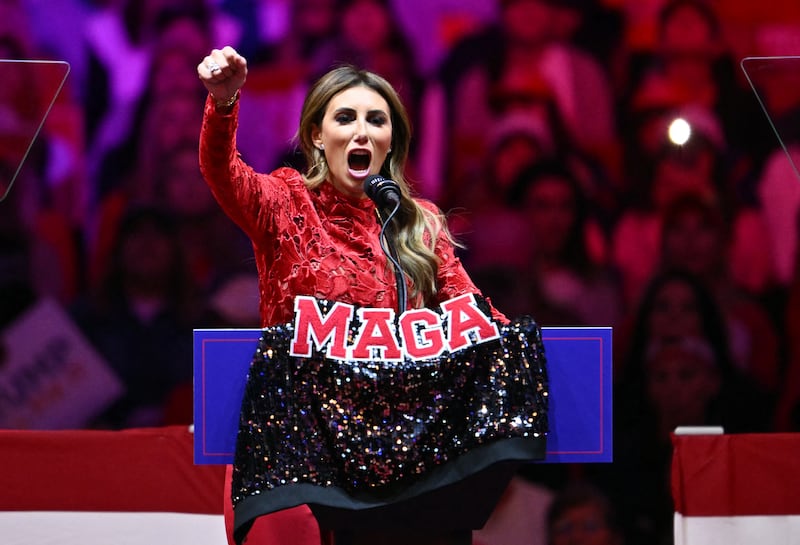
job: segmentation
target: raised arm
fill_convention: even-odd
[[[283,180],[271,175],[256,172],[240,158],[236,145],[236,135],[238,123],[238,98],[247,75],[247,61],[231,47],[213,50],[197,67],[199,78],[210,93],[205,106],[200,138],[199,153],[200,169],[206,182],[217,200],[228,216],[243,229],[248,236],[255,241],[274,231],[272,221],[274,211],[287,205],[289,192]]]

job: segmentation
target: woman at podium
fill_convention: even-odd
[[[545,362],[538,325],[528,317],[510,321],[482,296],[460,263],[441,212],[433,203],[414,197],[403,175],[412,131],[405,109],[393,87],[379,75],[349,66],[337,67],[320,78],[309,90],[302,109],[297,137],[308,167],[304,173],[286,166],[268,174],[256,172],[239,157],[235,144],[240,100],[244,100],[247,61],[231,47],[213,50],[196,68],[208,92],[200,138],[200,167],[219,204],[252,240],[259,276],[262,336],[251,366],[243,401],[232,478],[234,540],[241,544],[257,517],[301,505],[309,505],[327,540],[337,545],[371,543],[470,544],[471,530],[482,526],[518,464],[544,457],[547,397]]]

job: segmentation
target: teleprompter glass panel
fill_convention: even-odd
[[[0,87],[0,201],[5,199],[18,176],[49,113],[68,76],[70,69],[69,63],[61,61],[0,59],[0,72],[3,78],[3,83]]]
[[[774,131],[779,144],[784,151],[796,176],[800,179],[800,56],[775,56],[773,57],[746,57],[741,62],[741,66],[747,79]]]

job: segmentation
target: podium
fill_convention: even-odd
[[[0,533],[3,545],[20,545],[30,543],[57,543],[61,545],[136,545],[144,542],[153,545],[217,545],[226,543],[223,513],[224,467],[207,465],[199,466],[192,463],[193,434],[187,426],[172,426],[161,428],[131,429],[122,431],[88,430],[60,431],[0,430]]]
[[[723,543],[727,545],[759,545],[767,543],[800,545],[800,473],[797,469],[796,454],[800,449],[800,434],[741,434],[737,435],[673,435],[672,491],[676,509],[674,525],[675,545],[709,545]]]
[[[546,463],[612,462],[612,330],[608,327],[542,327],[542,333],[549,372],[549,413],[550,431],[547,437]],[[232,464],[242,396],[248,369],[260,335],[260,329],[199,329],[194,331],[194,410],[195,432],[194,458],[197,464]]]
[[[427,490],[425,481],[414,482],[390,504],[384,504],[377,496],[371,499],[361,494],[345,497],[335,488],[320,490],[326,499],[311,508],[321,527],[329,529],[352,528],[441,528],[442,524],[457,531],[479,528],[490,515],[517,464],[499,463],[486,468],[480,457],[496,447],[518,449],[522,446],[518,438],[487,446],[452,459],[447,466],[463,477],[452,483],[437,469],[429,474],[431,481],[440,483],[438,488]],[[542,328],[542,337],[548,372],[547,391],[549,428],[545,462],[611,461],[611,328]],[[228,330],[195,330],[195,462],[199,464],[233,463],[243,397],[250,367],[262,331],[258,329]],[[246,497],[239,507],[243,520],[255,520],[260,495]],[[278,488],[271,500],[280,504],[295,491]],[[339,508],[327,505],[331,497],[338,497]],[[253,372],[263,374],[265,370],[254,363]],[[238,521],[234,535],[242,537]],[[528,455],[516,459],[536,459]],[[297,488],[310,486],[300,483]]]

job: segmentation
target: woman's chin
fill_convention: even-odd
[[[366,179],[366,174],[363,178],[357,178],[353,176],[347,176],[344,180],[340,179],[335,179],[329,180],[333,187],[346,196],[359,199],[365,196],[363,184],[363,179]]]

